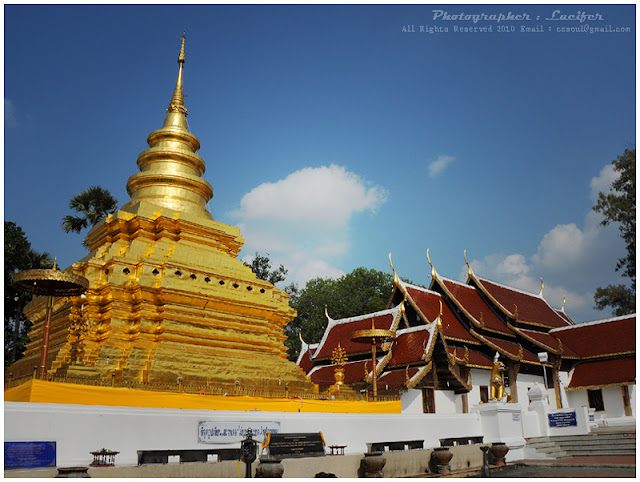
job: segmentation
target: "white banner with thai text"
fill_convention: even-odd
[[[253,435],[253,439],[260,443],[264,439],[266,432],[275,433],[280,433],[280,421],[240,421],[236,422],[230,421],[224,421],[220,422],[212,421],[200,421],[198,425],[198,443],[211,444],[225,444],[238,443],[246,437],[247,430],[251,429]]]

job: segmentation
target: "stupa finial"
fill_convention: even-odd
[[[185,47],[186,29],[181,38],[181,49],[178,57],[179,71],[175,89],[170,102],[167,112],[175,112],[183,114],[185,117],[187,114],[187,110],[184,105],[183,84],[182,75],[183,77],[183,66],[186,60],[185,53]]]

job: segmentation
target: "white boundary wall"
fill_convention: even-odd
[[[431,414],[361,414],[295,413],[250,411],[242,412],[121,407],[5,402],[4,441],[57,441],[57,466],[87,465],[93,460],[89,452],[104,448],[120,452],[116,459],[117,465],[137,465],[137,451],[158,449],[239,448],[239,444],[198,444],[198,423],[202,421],[225,422],[260,421],[280,422],[282,432],[322,432],[327,444],[347,445],[345,453],[363,453],[367,451],[367,443],[391,441],[424,440],[424,448],[440,446],[439,439],[450,437],[483,436],[482,425],[478,413],[449,415]]]

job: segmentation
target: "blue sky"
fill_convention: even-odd
[[[122,205],[127,201],[126,180],[137,171],[136,156],[146,148],[146,135],[160,127],[175,83],[180,35],[187,29],[184,87],[191,131],[198,136],[214,196],[208,207],[217,221],[240,226],[246,241],[241,257],[263,252],[289,269],[289,280],[302,284],[313,276],[339,276],[361,265],[389,272],[388,252],[400,276],[426,286],[430,281],[426,249],[440,275],[456,279],[464,278],[464,250],[477,275],[537,293],[543,277],[545,299],[558,308],[566,295],[566,312],[578,322],[609,316],[592,310],[595,287],[624,281],[613,269],[625,250],[615,228],[602,228],[592,208],[597,191],[607,189],[613,177],[607,166],[628,147],[635,146],[635,5],[406,5],[84,6],[5,5],[4,216],[22,226],[35,249],[56,254],[63,269],[86,255],[79,235],[65,234],[60,226],[71,196],[96,183],[110,190]],[[479,20],[457,15],[506,15],[528,15],[531,20]],[[592,18],[547,20],[585,12]],[[492,32],[462,32],[467,27],[491,27]],[[588,32],[563,32],[559,30],[586,28]],[[523,25],[543,32],[521,32]],[[608,31],[589,33],[593,26]],[[434,19],[437,9],[448,13]]]

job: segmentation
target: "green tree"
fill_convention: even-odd
[[[251,263],[243,262],[246,266],[250,267],[258,279],[265,280],[272,284],[275,284],[285,280],[288,271],[281,263],[278,268],[271,270],[271,262],[269,258],[269,254],[263,255],[257,253]]]
[[[62,225],[63,229],[68,233],[72,231],[78,233],[88,227],[93,227],[102,219],[109,214],[114,213],[117,209],[118,201],[113,197],[109,191],[98,186],[92,186],[73,197],[69,203],[69,207],[81,215],[76,216],[68,215],[63,218]],[[82,242],[84,246],[87,246],[86,242]]]
[[[22,270],[31,269],[51,268],[54,262],[48,253],[39,253],[33,250],[23,230],[13,222],[5,221],[4,226],[5,237],[4,264],[4,330],[5,368],[22,357],[25,347],[29,340],[28,334],[31,324],[21,312],[27,302],[31,300],[31,295],[17,291],[14,287],[13,281],[15,274]]]
[[[297,310],[297,317],[286,326],[285,331],[287,338],[284,344],[288,347],[289,359],[296,360],[301,347],[299,333],[307,343],[316,343],[320,341],[328,323],[325,313],[325,307],[331,319],[338,319],[361,315],[378,311],[385,309],[392,293],[393,285],[393,275],[376,270],[360,267],[338,279],[322,278],[315,278],[307,282],[304,288],[291,294],[291,306]]]
[[[604,214],[604,219],[600,224],[605,225],[614,223],[618,224],[620,235],[626,245],[626,256],[618,260],[615,271],[621,271],[623,276],[628,277],[631,281],[631,288],[623,284],[615,285],[609,285],[603,288],[598,288],[594,296],[595,308],[601,310],[607,307],[612,307],[614,315],[618,316],[635,312],[636,272],[635,266],[636,252],[635,228],[636,206],[636,154],[634,149],[626,149],[624,153],[612,162],[614,170],[620,175],[611,185],[613,191],[606,193],[600,192],[598,200],[593,210]]]

